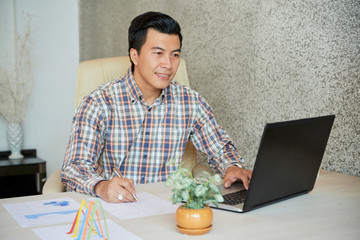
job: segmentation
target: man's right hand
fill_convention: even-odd
[[[132,194],[136,195],[136,193],[133,180],[125,178],[121,178],[116,176],[117,177],[115,177],[108,181],[100,181],[100,182],[96,184],[94,189],[95,193],[105,201],[108,202],[116,203],[123,202],[132,202],[136,201]],[[121,195],[123,200],[119,200],[119,195]]]

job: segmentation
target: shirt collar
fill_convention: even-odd
[[[126,77],[130,95],[130,98],[131,102],[141,101],[143,97],[143,95],[134,78],[134,77],[130,67],[126,73]],[[162,103],[168,98],[166,97],[169,93],[170,95],[170,83],[169,86],[166,88],[164,90],[163,88],[159,98],[161,104]]]
[[[142,94],[138,86],[135,81],[133,74],[131,70],[131,68],[129,68],[126,74],[127,86],[128,84],[130,98],[131,102],[135,102],[142,99]]]

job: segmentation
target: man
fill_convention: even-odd
[[[251,171],[244,169],[235,148],[226,132],[216,123],[212,110],[206,101],[196,92],[176,83],[171,82],[179,66],[182,41],[181,29],[178,23],[168,15],[154,12],[149,12],[136,17],[132,22],[129,28],[129,54],[132,66],[124,76],[100,87],[85,97],[75,113],[72,130],[61,174],[62,183],[70,190],[97,196],[108,202],[126,202],[135,201],[135,193],[134,183],[144,183],[165,181],[168,175],[178,167],[174,165],[165,165],[174,159],[180,162],[185,150],[186,143],[190,139],[195,147],[208,155],[209,164],[219,172],[224,178],[224,186],[228,187],[237,180],[241,180],[247,189],[251,175]],[[115,175],[113,168],[119,169],[124,178]]]

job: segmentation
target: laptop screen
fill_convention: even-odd
[[[254,168],[253,173],[243,211],[246,211],[308,192],[312,190],[320,167],[335,116],[329,116],[266,124],[259,148]]]

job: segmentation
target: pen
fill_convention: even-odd
[[[112,169],[114,170],[116,175],[121,178],[123,178],[123,177],[120,171],[115,168]],[[138,200],[138,199],[135,194],[132,194],[132,195],[136,200],[137,202]]]

